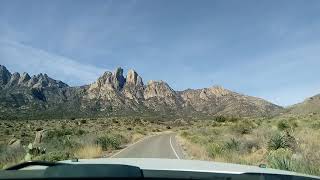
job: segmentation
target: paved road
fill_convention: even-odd
[[[181,148],[176,141],[174,133],[164,133],[166,134],[162,134],[148,137],[139,141],[132,145],[116,153],[112,156],[110,157],[115,158],[158,158],[179,159],[183,159]]]

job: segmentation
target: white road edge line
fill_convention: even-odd
[[[157,135],[150,135],[152,136],[148,136],[143,138],[132,144],[131,144],[125,148],[121,150],[109,157],[110,158],[112,158],[116,156],[125,150],[128,149],[134,145],[138,143],[151,137],[155,136]]]
[[[180,160],[180,158],[174,148],[172,144],[172,136],[170,136],[170,145],[174,153],[178,160],[179,158]]]

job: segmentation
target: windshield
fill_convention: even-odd
[[[320,100],[319,61],[320,43],[320,1],[272,0],[255,1],[191,0],[133,0],[117,1],[113,0],[65,1],[33,0],[28,1],[2,0],[0,4],[0,168],[4,169],[25,161],[47,161],[52,162],[81,159],[98,159],[144,158],[176,159],[183,163],[164,163],[170,169],[182,168],[203,171],[211,170],[203,166],[189,165],[200,161],[215,163],[227,163],[228,171],[237,172],[243,169],[257,173],[267,168],[320,176]],[[225,171],[222,165],[220,171]]]

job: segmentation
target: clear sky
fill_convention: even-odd
[[[240,0],[115,0],[111,1],[103,0],[72,1],[68,0],[30,0],[26,1],[0,0],[0,64],[4,65],[12,72],[28,72],[32,74],[43,72],[56,79],[62,80],[71,85],[78,85],[87,84],[93,81],[105,71],[121,66],[126,70],[133,68],[142,76],[145,82],[152,79],[166,81],[173,89],[180,90],[188,88],[200,88],[218,85],[245,94],[262,97],[277,104],[286,106],[302,101],[307,97],[320,93],[320,1],[316,0],[280,0]]]

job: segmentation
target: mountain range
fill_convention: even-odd
[[[50,78],[47,74],[40,74],[31,76],[27,73],[12,73],[4,66],[0,65],[0,118],[5,119],[28,118],[51,118],[74,117],[108,116],[127,115],[137,115],[188,116],[218,116],[216,115],[249,117],[256,116],[269,116],[277,113],[283,110],[284,108],[260,98],[245,95],[217,86],[200,89],[189,89],[182,91],[174,91],[165,81],[156,81],[152,80],[145,84],[140,76],[133,70],[129,70],[125,77],[122,68],[118,68],[113,72],[106,72],[94,82],[87,85],[72,87],[61,81]]]

